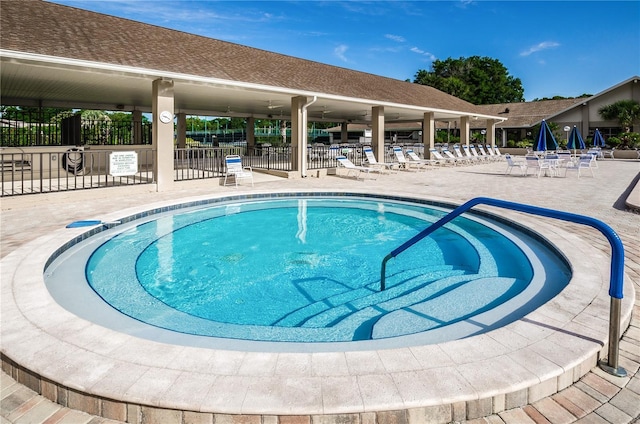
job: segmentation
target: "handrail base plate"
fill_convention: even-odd
[[[624,368],[620,367],[615,368],[609,365],[608,364],[605,360],[600,360],[598,364],[600,368],[609,374],[613,375],[617,377],[627,377],[627,372]]]

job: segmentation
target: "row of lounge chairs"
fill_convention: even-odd
[[[430,149],[431,156],[444,165],[452,165],[482,163],[486,163],[496,161],[500,161],[504,159],[504,157],[497,146],[486,146],[486,151],[484,146],[478,144],[477,146],[473,145],[463,145],[461,148],[458,144],[453,146],[453,153],[448,148],[444,148],[441,152],[436,149]]]
[[[433,169],[440,166],[477,163],[494,161],[504,159],[497,147],[491,149],[488,145],[486,149],[492,153],[487,153],[482,146],[478,146],[479,154],[474,146],[463,146],[465,152],[464,156],[458,145],[453,147],[455,154],[445,148],[440,151],[436,149],[430,149],[431,159],[421,158],[411,149],[404,150],[398,146],[394,146],[393,150],[395,161],[391,162],[378,162],[371,147],[365,147],[363,150],[366,158],[367,166],[358,166],[352,163],[346,156],[342,155],[337,156],[336,158],[340,167],[347,169],[347,176],[353,176],[357,179],[366,176],[372,176],[373,179],[378,174],[396,172],[397,170],[414,171]]]
[[[498,148],[487,146],[487,152],[482,145],[478,145],[479,154],[475,146],[463,146],[465,154],[463,155],[459,145],[453,146],[455,155],[446,148],[442,149],[442,153],[436,149],[430,149],[431,159],[420,158],[411,148],[405,151],[399,146],[393,146],[393,152],[396,160],[392,162],[378,162],[371,147],[366,146],[363,150],[368,166],[357,166],[344,155],[337,155],[338,166],[347,170],[347,176],[351,175],[359,179],[364,175],[375,176],[386,172],[390,173],[398,170],[415,171],[427,169],[433,169],[439,166],[469,164],[476,162],[502,160],[502,156]],[[250,166],[242,166],[242,161],[240,155],[229,155],[225,157],[226,170],[224,182],[225,187],[231,181],[236,187],[241,180],[249,180],[253,187],[253,172]]]

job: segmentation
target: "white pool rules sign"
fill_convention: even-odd
[[[138,171],[138,156],[136,152],[128,152],[124,151],[122,152],[114,152],[110,153],[110,175],[115,176],[128,176],[135,175]]]

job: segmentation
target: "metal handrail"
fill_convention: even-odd
[[[616,376],[623,377],[627,375],[626,370],[618,365],[620,331],[620,324],[621,302],[623,295],[624,269],[624,247],[618,235],[611,227],[599,220],[586,216],[544,208],[507,201],[483,197],[478,197],[468,201],[428,227],[386,255],[381,264],[381,291],[385,290],[386,268],[386,263],[393,258],[457,217],[478,204],[483,204],[561,220],[590,226],[600,231],[607,239],[611,246],[611,265],[609,294],[611,298],[610,307],[609,332],[608,362],[600,361],[599,365],[605,371]]]

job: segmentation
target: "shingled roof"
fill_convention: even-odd
[[[548,100],[530,102],[506,103],[476,106],[482,113],[501,117],[508,119],[507,121],[496,124],[497,127],[520,128],[529,128],[544,119],[584,101],[582,98],[570,98],[572,99]]]
[[[183,74],[331,94],[349,97],[478,114],[477,106],[430,87],[333,66],[138,22],[38,0],[20,1],[3,1],[1,5],[0,45],[1,49],[140,68],[168,71]]]

